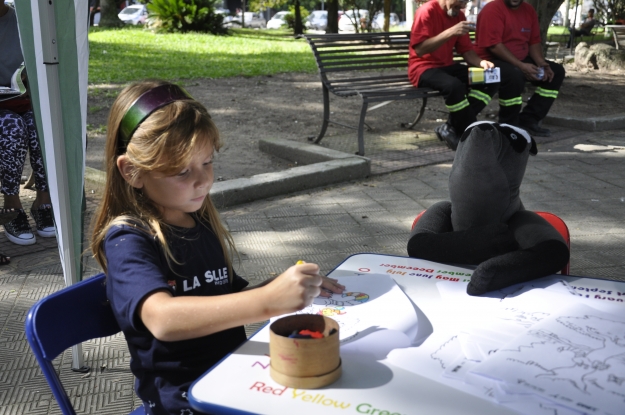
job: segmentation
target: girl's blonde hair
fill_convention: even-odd
[[[169,262],[179,263],[172,254],[167,242],[165,229],[169,226],[164,221],[157,206],[138,189],[131,186],[123,177],[117,167],[119,131],[121,121],[124,115],[134,102],[144,93],[158,86],[168,84],[164,81],[144,81],[129,85],[119,95],[111,107],[108,123],[106,149],[106,182],[103,197],[93,221],[93,229],[90,246],[95,258],[106,274],[107,264],[104,249],[104,241],[107,232],[112,226],[125,224],[136,227],[155,237],[161,244]],[[194,99],[175,101],[155,111],[142,122],[132,135],[125,152],[133,168],[134,176],[154,171],[169,175],[177,174],[186,167],[197,150],[206,145],[212,146],[216,152],[221,146],[219,133],[206,109]],[[221,222],[217,211],[208,195],[197,214],[201,222],[210,224],[222,247],[228,268],[230,278],[233,278],[231,253],[236,252],[232,238]]]

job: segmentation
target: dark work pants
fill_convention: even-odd
[[[428,69],[421,75],[418,86],[421,87],[428,87],[439,91],[443,94],[446,105],[449,111],[449,118],[448,122],[455,130],[458,135],[461,135],[470,124],[476,121],[476,116],[489,103],[491,98],[498,91],[499,84],[485,84],[472,87],[467,97],[468,73],[468,67],[460,62],[452,65],[444,67]]]
[[[563,66],[551,61],[547,61],[555,75],[551,82],[537,81],[528,81],[522,71],[513,65],[507,62],[499,60],[493,60],[493,63],[500,68],[501,74],[501,82],[499,90],[499,99],[500,105],[499,122],[515,125],[519,125],[520,122],[526,122],[533,123],[541,121],[547,114],[556,98],[559,90],[564,79],[565,73]],[[521,113],[522,102],[521,97],[526,82],[531,82],[538,87]],[[532,59],[528,57],[523,62],[535,64]]]
[[[581,29],[580,30],[568,27],[570,33],[572,33],[574,38],[579,37],[585,36],[589,36],[590,35],[590,31],[585,30]],[[570,49],[571,43],[571,39],[570,37],[568,38],[566,47]]]

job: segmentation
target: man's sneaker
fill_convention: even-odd
[[[542,137],[551,137],[551,132],[549,129],[543,128],[535,121],[530,121],[526,120],[520,122],[520,127],[526,130],[532,135]]]
[[[17,209],[18,214],[16,218],[11,221],[6,223],[3,225],[7,238],[12,242],[19,245],[31,245],[35,243],[36,239],[31,229],[26,212],[22,209]]]
[[[459,143],[459,138],[456,133],[454,128],[448,123],[445,123],[435,128],[435,132],[438,138],[446,143],[447,147],[455,151]]]
[[[55,226],[53,218],[53,213],[52,206],[48,204],[45,205],[41,205],[36,209],[31,209],[31,215],[34,219],[36,224],[37,233],[42,237],[56,237]]]

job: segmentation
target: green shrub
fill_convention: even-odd
[[[149,12],[148,27],[157,31],[166,32],[203,32],[217,34],[227,34],[227,29],[223,27],[223,15],[215,13],[215,5],[218,0],[153,0],[147,6]]]

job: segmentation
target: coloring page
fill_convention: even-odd
[[[550,316],[535,324],[523,335],[518,336],[471,371],[476,374],[501,382],[504,390],[511,394],[532,393],[560,404],[589,413],[612,415],[623,414],[625,407],[625,315],[605,313],[582,304],[576,304]]]
[[[410,339],[415,339],[417,328],[417,315],[411,301],[397,285],[390,276],[376,274],[351,277],[338,277],[338,282],[346,287],[342,294],[334,294],[329,297],[316,297],[311,305],[293,314],[319,314],[334,319],[339,325],[339,331],[341,342],[359,339],[381,330],[394,330],[404,333]]]

